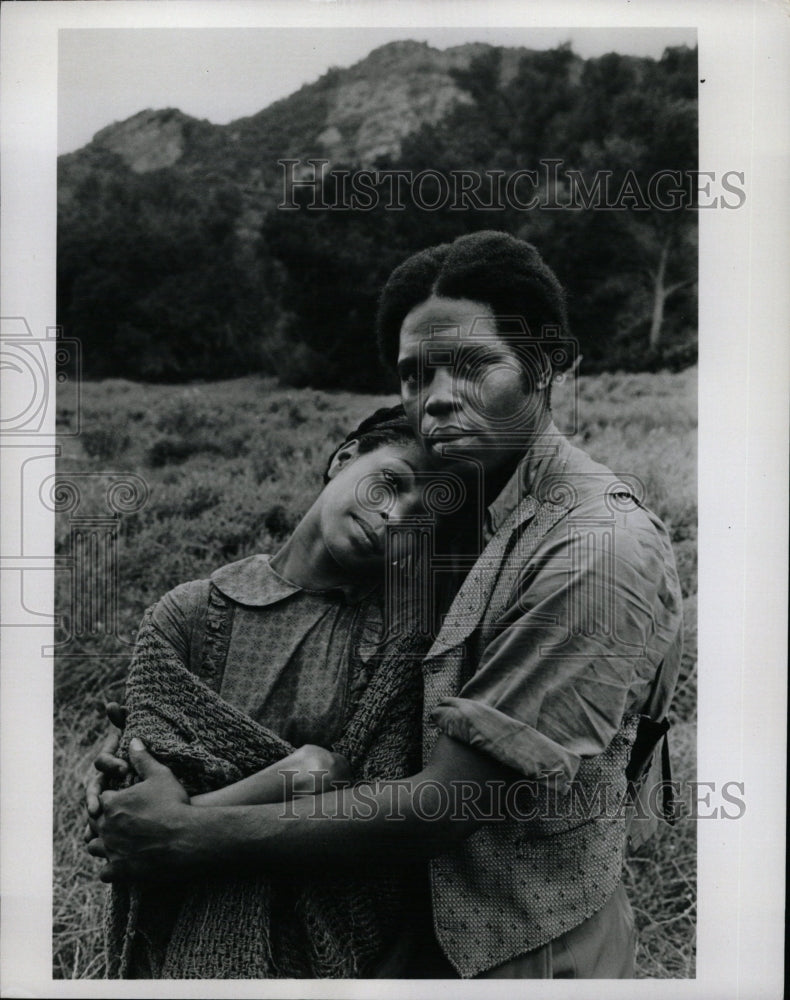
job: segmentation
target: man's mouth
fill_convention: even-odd
[[[435,427],[428,431],[425,436],[431,440],[435,439],[448,440],[463,436],[467,436],[470,432],[456,425],[448,425],[441,427]]]
[[[449,427],[433,430],[424,436],[424,440],[431,449],[439,449],[446,445],[455,445],[475,439],[477,435],[474,431],[470,431],[455,427]]]

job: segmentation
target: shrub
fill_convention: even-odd
[[[205,431],[216,430],[218,424],[223,422],[220,412],[216,408],[209,405],[198,390],[192,389],[181,393],[167,404],[166,408],[160,413],[156,421],[156,428],[165,434],[183,437],[191,437]]]
[[[251,466],[257,483],[260,484],[271,480],[276,476],[278,469],[278,464],[275,458],[268,454],[257,453],[251,456]]]
[[[154,468],[160,468],[172,463],[179,463],[200,452],[218,450],[215,446],[203,441],[174,436],[161,437],[152,444],[147,452],[147,463]]]
[[[222,498],[221,488],[204,476],[196,474],[186,479],[179,480],[171,486],[157,488],[153,494],[150,509],[150,515],[161,521],[170,518],[178,518],[193,519],[220,503]]]
[[[281,504],[275,504],[268,512],[265,516],[263,522],[266,529],[270,535],[275,540],[281,540],[290,534],[296,526],[299,519],[287,511],[285,507]]]
[[[123,425],[108,422],[90,425],[81,430],[79,438],[85,453],[91,458],[102,461],[106,461],[117,458],[129,448],[130,438]]]

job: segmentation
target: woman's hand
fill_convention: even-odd
[[[116,755],[121,733],[126,721],[126,709],[116,702],[110,702],[105,705],[105,712],[112,728],[108,730],[98,755],[84,781],[85,803],[88,821],[85,830],[85,842],[90,841],[96,834],[95,823],[101,811],[100,797],[107,788],[108,779],[118,783],[128,774],[128,763]]]
[[[344,756],[317,745],[305,744],[276,765],[281,774],[292,777],[292,781],[286,784],[292,795],[311,795],[322,794],[335,788],[351,783],[353,779],[350,763]]]
[[[130,746],[130,761],[141,782],[120,791],[103,791],[100,796],[101,811],[95,821],[96,834],[88,845],[88,852],[109,862],[100,875],[102,881],[171,877],[194,861],[193,853],[199,848],[199,837],[190,821],[189,796],[170,770],[150,755],[139,739],[132,739]]]

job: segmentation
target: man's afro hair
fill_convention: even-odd
[[[378,341],[382,359],[389,369],[396,368],[401,326],[408,313],[432,295],[478,302],[488,307],[499,321],[499,329],[503,332],[501,318],[518,318],[526,324],[531,340],[537,342],[546,326],[554,327],[561,337],[569,334],[565,294],[553,271],[546,265],[535,247],[504,232],[486,230],[458,237],[454,242],[432,247],[414,254],[393,271],[380,296],[377,321]]]

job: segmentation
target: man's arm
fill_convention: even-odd
[[[672,604],[672,594],[661,590],[672,569],[646,514],[636,508],[606,523],[604,505],[595,496],[548,533],[525,564],[489,642],[477,652],[474,672],[456,695],[440,699],[431,712],[432,721],[449,737],[479,748],[529,779],[545,773],[558,773],[566,783],[572,781],[582,760],[605,752],[621,725],[625,713],[643,711],[658,670],[680,623],[680,610]]]
[[[360,785],[318,796],[297,798],[285,804],[194,808],[170,770],[143,750],[131,748],[132,763],[145,780],[120,792],[106,792],[102,797],[103,812],[98,822],[100,836],[88,845],[91,853],[109,860],[101,875],[103,881],[171,876],[208,866],[283,872],[330,865],[358,865],[376,861],[391,864],[440,854],[472,833],[481,822],[499,817],[498,791],[515,778],[513,772],[477,751],[441,735],[428,765],[420,773],[402,780]]]

